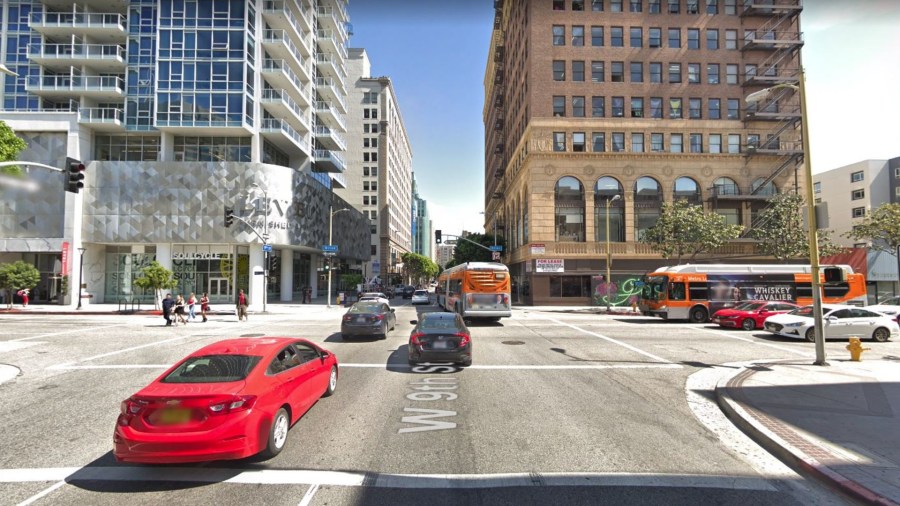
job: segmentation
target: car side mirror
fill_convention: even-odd
[[[330,353],[326,351],[322,351],[321,355],[321,359],[324,360],[330,357]]]
[[[395,312],[395,308],[391,308],[390,310],[393,314]]]
[[[417,320],[412,320],[411,319],[410,324],[415,325],[417,325]]]
[[[839,319],[837,317],[833,316],[829,316],[825,318],[826,321],[831,322],[835,322]]]

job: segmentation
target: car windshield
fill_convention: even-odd
[[[748,311],[755,311],[760,309],[766,304],[759,302],[746,302],[738,305],[734,307],[735,310]]]
[[[455,316],[451,316],[449,317],[425,317],[419,325],[422,330],[446,330],[451,329],[455,330],[458,329]]]
[[[208,355],[204,356],[191,357],[186,360],[174,370],[161,380],[162,383],[220,383],[244,380],[262,358],[260,356],[238,355]]]
[[[420,296],[424,296],[428,294],[427,293],[425,290],[418,290],[414,292],[414,295]]]
[[[807,317],[813,318],[813,306],[805,306],[794,310],[787,314]],[[822,314],[824,315],[828,313],[834,309],[833,307],[822,306]]]
[[[380,312],[380,304],[354,304],[349,310],[350,313],[357,313],[355,314],[364,313],[376,313]]]

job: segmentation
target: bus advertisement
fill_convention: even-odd
[[[439,276],[435,292],[439,306],[448,311],[459,313],[465,318],[487,318],[495,320],[511,316],[510,276],[507,265],[491,262],[468,262],[443,271]]]
[[[644,285],[641,296],[641,310],[643,314],[669,319],[677,319],[700,323],[709,321],[710,316],[720,309],[732,307],[744,301],[754,300],[787,301],[802,305],[812,304],[811,270],[810,265],[728,265],[716,264],[712,265],[685,265],[660,268],[644,277]],[[866,304],[866,286],[864,276],[854,272],[849,265],[822,266],[820,273],[823,291],[822,302],[827,303],[841,303],[862,306]],[[835,280],[830,280],[830,273],[835,273]]]

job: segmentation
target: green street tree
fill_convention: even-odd
[[[439,267],[429,258],[417,253],[408,252],[401,255],[401,259],[404,265],[405,270],[413,284],[421,284],[437,276]]]
[[[4,122],[0,120],[0,161],[16,161],[19,153],[27,147],[25,141],[18,137],[12,129]],[[0,174],[5,174],[15,176],[23,176],[24,174],[21,168],[17,166],[0,167]]]
[[[655,225],[646,231],[640,241],[648,244],[665,258],[675,258],[679,264],[684,256],[688,256],[688,261],[693,261],[698,254],[709,252],[740,236],[744,227],[726,223],[725,218],[719,214],[705,211],[702,206],[692,204],[683,198],[671,203],[662,203],[660,216]]]
[[[859,224],[854,226],[852,230],[842,235],[857,241],[870,241],[872,249],[887,252],[893,255],[897,254],[897,249],[900,245],[900,203],[885,203],[874,210]]]
[[[781,262],[800,259],[809,261],[809,250],[808,229],[804,216],[804,200],[800,195],[793,193],[777,194],[772,198],[767,206],[759,215],[750,232],[751,236],[759,241],[759,249],[763,254],[773,256]],[[819,251],[819,256],[830,256],[841,252],[843,248],[834,244],[830,237],[832,232],[820,228],[817,232]]]
[[[13,295],[18,291],[24,289],[32,289],[40,283],[40,272],[32,265],[20,260],[12,263],[0,264],[0,287],[6,290],[6,299],[8,307],[12,307]]]
[[[138,287],[146,290],[150,289],[154,290],[154,309],[160,308],[160,303],[162,296],[162,290],[175,288],[178,284],[173,276],[173,272],[160,265],[157,261],[153,261],[151,264],[141,269],[142,276],[134,280],[134,284]]]
[[[491,251],[477,246],[467,241],[461,239],[457,240],[452,259],[448,262],[445,268],[447,268],[467,262],[488,262],[492,261],[492,256]],[[494,240],[493,235],[473,233],[465,238],[482,245],[488,248],[494,244]],[[505,237],[497,236],[497,244],[504,247],[505,252]]]

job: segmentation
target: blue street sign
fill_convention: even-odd
[[[327,252],[334,253],[338,252],[338,246],[336,245],[322,245],[321,249],[322,249],[323,252]]]
[[[503,246],[501,245],[491,245],[493,246],[489,246],[490,250],[496,252],[502,252],[503,250]]]
[[[267,244],[264,244],[263,247],[263,251],[266,252],[272,252],[273,249],[271,245]]]

